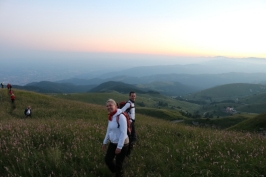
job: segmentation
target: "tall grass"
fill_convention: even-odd
[[[8,102],[0,103],[1,113],[9,117],[0,120],[0,176],[58,176],[62,177],[71,176],[112,176],[104,163],[104,153],[101,149],[102,140],[103,140],[107,124],[107,114],[104,106],[99,106],[72,101],[63,100],[28,92],[23,92],[17,91],[17,95],[22,96],[17,100],[15,109],[12,113],[1,110],[9,105]],[[126,176],[147,176],[151,177],[158,176],[222,176],[226,177],[231,176],[262,176],[266,174],[265,156],[266,150],[266,141],[264,137],[255,134],[230,131],[223,131],[203,129],[176,124],[146,116],[137,114],[136,125],[138,136],[138,140],[130,158],[125,166]],[[23,114],[24,104],[29,102],[35,110],[32,118],[23,119],[19,113]]]

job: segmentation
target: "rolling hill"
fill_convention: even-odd
[[[199,91],[199,88],[198,88],[191,86],[185,85],[178,82],[170,82],[156,81],[158,82],[153,82],[145,84],[138,84],[137,86],[138,88],[147,89],[151,89],[155,91],[159,92],[164,95],[171,96],[176,96],[185,95],[191,93],[195,93],[193,92]]]
[[[257,132],[261,130],[265,130],[266,132],[266,112],[264,113],[259,115],[253,118],[251,118],[237,124],[236,125],[229,128],[227,129],[230,130],[247,131],[253,132]]]
[[[112,175],[109,171],[104,162],[104,153],[101,148],[108,121],[105,105],[105,101],[100,105],[86,103],[78,101],[68,100],[42,94],[14,89],[17,98],[14,105],[10,105],[10,101],[5,88],[0,91],[0,131],[1,137],[0,160],[1,164],[0,169],[1,176],[89,176],[93,177],[100,176],[106,177]],[[225,131],[206,129],[176,124],[150,116],[144,115],[137,113],[136,128],[138,135],[138,139],[135,147],[125,167],[126,172],[126,176],[192,176],[215,176],[219,177],[230,176],[263,176],[266,172],[264,160],[266,142],[264,138],[256,134],[231,131]],[[27,105],[31,105],[33,112],[33,117],[25,119],[23,112]],[[145,113],[157,115],[158,114],[151,109]],[[164,110],[164,114],[171,117],[172,113]],[[108,99],[105,94],[102,98]],[[142,159],[138,161],[135,159]]]
[[[108,82],[106,82],[99,85],[88,91],[91,92],[106,92],[115,91],[123,93],[129,93],[130,91],[134,91],[138,93],[146,93],[148,92],[143,90],[145,89],[141,89],[135,86],[130,84],[126,84],[122,82],[110,81]],[[158,92],[152,92],[158,94],[160,93]]]
[[[31,91],[42,93],[77,93],[86,92],[90,90],[92,88],[96,86],[94,85],[76,85],[69,83],[58,83],[47,81],[42,81],[40,82],[36,82],[30,83],[24,86],[14,85],[13,86],[14,88]]]
[[[177,100],[163,95],[157,94],[142,94],[137,92],[137,100],[135,104],[139,107],[146,108],[166,109],[171,110],[176,110],[176,111],[179,116],[179,110],[185,110],[189,112],[193,112],[199,109],[200,107],[199,105],[192,103]],[[66,94],[54,94],[55,97],[58,97],[63,99],[72,100],[101,105],[105,104],[106,99],[109,98],[113,98],[116,102],[125,101],[128,99],[128,93],[123,94],[118,92],[113,91],[111,92],[100,92],[96,93],[94,92],[88,93]]]
[[[199,90],[207,89],[213,87],[226,84],[239,83],[250,83],[257,84],[265,81],[266,73],[248,73],[232,72],[216,74],[193,74],[175,73],[161,74],[157,73],[153,74],[149,74],[145,76],[129,75],[128,76],[126,72],[120,75],[112,76],[105,78],[83,79],[80,81],[75,78],[57,82],[64,82],[71,83],[77,85],[82,85],[86,84],[93,85],[98,85],[105,82],[112,81],[122,82],[135,85],[138,84],[148,84],[154,82],[178,82],[186,86],[191,86]]]
[[[184,124],[189,125],[203,127],[207,128],[220,129],[226,129],[236,125],[252,118],[256,116],[252,114],[235,114],[235,115],[219,118],[208,118],[190,119],[184,119]]]
[[[235,72],[244,73],[242,72],[249,73],[256,73],[261,72],[265,73],[265,68],[266,64],[265,59],[259,59],[255,60],[255,58],[237,59],[231,59],[224,57],[216,57],[216,60],[207,61],[195,64],[177,65],[165,65],[149,66],[145,66],[135,67],[119,71],[113,72],[109,72],[101,75],[100,78],[108,78],[116,76],[123,75],[131,76],[139,77],[155,75],[172,74],[190,74],[194,75],[209,74],[218,74]]]
[[[244,97],[251,95],[257,94],[264,93],[266,92],[266,87],[265,85],[255,84],[237,83],[233,83],[235,84],[229,84],[218,86],[208,89],[203,90],[185,97],[183,98],[190,100],[198,100],[196,101],[203,100],[208,100],[212,102],[217,101],[230,100],[237,101],[239,98]]]

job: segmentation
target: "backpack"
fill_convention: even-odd
[[[118,125],[117,129],[118,128],[120,127],[119,120],[120,115],[123,114],[126,118],[127,126],[127,134],[130,135],[131,135],[131,124],[130,117],[126,112],[122,112],[121,114],[117,115],[116,120]]]
[[[123,101],[119,103],[119,108],[121,109],[127,104],[125,103],[129,103],[127,102]],[[129,102],[130,103],[130,107],[124,112],[128,112],[127,113],[129,112],[131,108],[133,108],[132,104]]]

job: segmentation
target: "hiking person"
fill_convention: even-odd
[[[26,116],[27,117],[31,117],[32,113],[31,108],[29,105],[25,110],[24,113]]]
[[[135,120],[135,105],[134,105],[136,98],[136,93],[132,91],[129,94],[129,100],[127,102],[121,109],[123,112],[127,112],[130,117],[131,123],[131,134],[129,138],[130,139],[129,148],[127,155],[128,156],[130,155],[131,151],[132,150],[134,145],[136,141],[136,137],[135,124],[134,126]]]
[[[7,89],[10,90],[11,88],[11,84],[8,83],[7,85]]]
[[[4,88],[4,83],[2,82],[1,84],[1,88]]]
[[[13,92],[11,95],[11,101],[13,104],[15,100],[15,96]]]
[[[105,162],[109,169],[112,173],[116,173],[116,177],[124,176],[123,175],[123,163],[126,156],[128,150],[129,140],[127,133],[127,123],[126,118],[123,113],[122,110],[117,108],[117,104],[113,99],[109,99],[108,101],[107,99],[106,105],[108,113],[108,122],[107,131],[103,142],[102,149],[105,152],[108,141],[110,141],[107,150],[105,157]],[[116,159],[115,161],[114,163],[114,159]]]

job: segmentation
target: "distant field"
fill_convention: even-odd
[[[166,96],[160,95],[154,94],[156,95],[150,94],[138,94],[137,92],[136,106],[138,107],[157,108],[170,109],[174,109],[178,110],[183,109],[187,111],[192,112],[198,109],[199,105],[182,101],[179,101]],[[53,95],[56,97],[65,99],[70,100],[82,101],[83,102],[101,105],[104,105],[106,101],[108,98],[112,98],[116,101],[118,102],[123,101],[127,101],[128,99],[128,94],[123,94],[116,92],[112,92],[110,93],[95,93],[75,94],[59,94]],[[167,106],[159,106],[158,103],[159,101],[163,103],[167,103]]]
[[[261,130],[264,130],[266,134],[266,113],[265,113],[258,115],[246,120],[227,129],[230,130],[247,131],[253,132],[257,132]]]
[[[195,122],[199,124],[198,126],[204,127],[207,128],[212,128],[212,127],[216,129],[225,129],[236,125],[244,121],[252,118],[256,116],[255,115],[247,114],[237,114],[235,115],[229,116],[221,118],[209,118],[191,119],[183,119],[185,120],[184,123],[189,125],[193,125],[192,121],[193,122]]]
[[[266,91],[266,86],[264,85],[254,84],[240,83],[237,83],[233,84],[227,84],[200,91],[196,93],[186,96],[185,97],[186,99],[193,100],[206,100],[217,101],[230,100],[234,100],[245,97],[251,95],[265,93]]]
[[[162,119],[165,120],[173,121],[176,120],[182,120],[187,118],[183,116],[177,111],[171,110],[160,109],[150,108],[140,108],[138,109],[137,110],[137,114],[141,114],[156,118]]]

